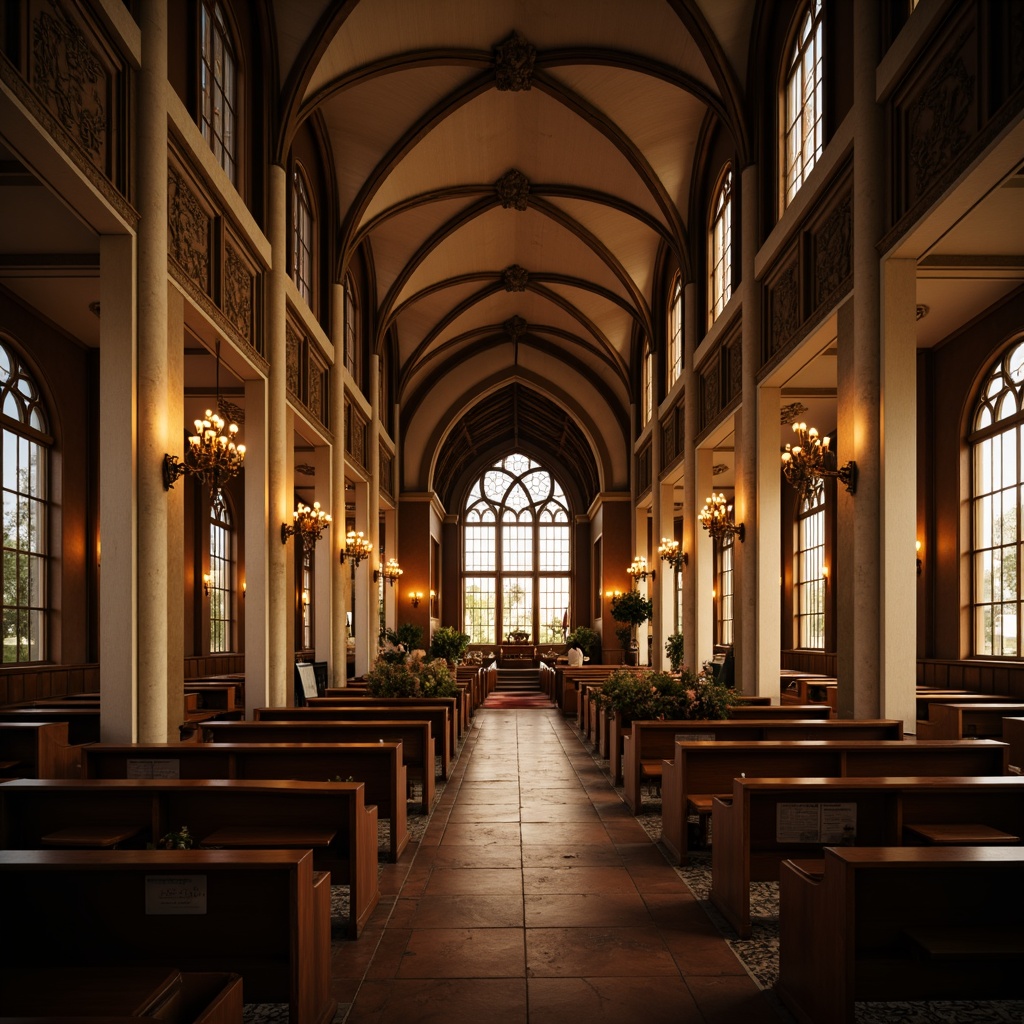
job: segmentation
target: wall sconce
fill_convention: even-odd
[[[210,595],[212,584],[212,578],[210,573],[204,572],[202,576],[204,595],[208,597]]]
[[[613,599],[619,597],[624,592],[617,590],[607,590],[605,593],[605,597],[608,599]]]
[[[844,483],[848,492],[854,494],[856,490],[857,476],[857,465],[852,459],[840,468],[832,468],[836,459],[830,448],[830,437],[819,438],[817,430],[813,427],[809,428],[804,422],[793,423],[793,430],[798,436],[798,445],[787,444],[781,456],[784,474],[787,480],[798,492],[803,502],[809,498],[823,477],[834,477]]]
[[[369,555],[373,548],[373,544],[366,539],[363,532],[351,530],[346,534],[346,543],[340,552],[340,564],[345,564],[346,560],[351,560],[354,567],[358,566],[361,561]]]
[[[310,593],[308,589],[303,589],[301,597],[303,607],[309,607],[311,600]]]
[[[919,577],[922,573],[922,560],[921,556],[922,542],[917,539],[916,544],[917,559],[916,557],[916,570]]]
[[[627,574],[631,576],[635,588],[638,580],[646,581],[649,575],[653,581],[656,576],[656,570],[648,570],[646,557],[641,555],[636,555],[630,565],[626,570]]]
[[[674,539],[662,538],[658,551],[659,555],[661,559],[667,561],[675,572],[679,572],[684,565],[688,565],[688,556],[686,552],[680,551],[680,543]]]
[[[395,581],[403,574],[404,570],[401,569],[396,559],[391,558],[378,570],[374,570],[373,577],[373,581],[377,582],[382,575],[390,586],[394,586]]]
[[[243,600],[245,599],[246,595],[247,584],[245,580],[242,583],[242,590]]]
[[[187,450],[182,461],[168,453],[163,458],[163,482],[165,491],[171,489],[178,478],[188,472],[210,488],[214,505],[219,507],[222,502],[222,487],[238,474],[242,467],[245,454],[245,445],[235,443],[239,429],[236,423],[226,421],[219,414],[221,403],[219,389],[220,339],[216,343],[216,383],[215,387],[217,412],[207,408],[203,419],[194,420],[195,433],[189,437]]]
[[[320,538],[323,531],[331,524],[331,515],[322,511],[319,502],[314,502],[312,508],[299,502],[296,510],[293,514],[294,524],[282,524],[281,531],[282,543],[286,543],[289,536],[293,534],[300,534],[304,547],[307,551],[312,549]]]
[[[824,585],[827,589],[829,582],[830,569],[828,565],[822,565],[821,573]]]
[[[411,603],[414,608],[419,606],[420,602],[424,596],[421,591],[415,591],[410,594]]]
[[[720,541],[725,537],[731,534],[737,535],[741,543],[745,540],[745,528],[743,524],[737,524],[732,520],[733,506],[725,501],[723,494],[719,493],[706,498],[704,507],[699,515],[701,525],[712,537],[716,541]]]

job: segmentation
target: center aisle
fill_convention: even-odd
[[[782,1020],[769,997],[758,989],[677,874],[642,829],[559,710],[478,710],[454,771],[431,816],[421,842],[412,842],[400,862],[382,871],[382,901],[359,941],[334,942],[332,975],[341,1010],[336,1020],[354,1024],[520,1024],[758,1024]]]

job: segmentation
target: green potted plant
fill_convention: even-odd
[[[434,659],[439,658],[445,661],[451,670],[461,662],[468,648],[470,637],[456,628],[449,626],[440,626],[433,632],[429,650],[430,658]]]
[[[372,696],[385,697],[453,697],[458,695],[458,687],[444,659],[427,659],[414,655],[407,655],[401,660],[379,659],[365,677],[368,691]]]
[[[682,666],[684,658],[684,637],[682,633],[675,632],[669,635],[666,640],[664,645],[665,653],[669,660],[672,672],[676,672],[680,670]]]
[[[578,626],[566,636],[566,642],[569,648],[575,647],[582,651],[584,658],[595,664],[600,662],[600,634],[588,626]]]
[[[611,613],[613,618],[624,625],[615,631],[626,656],[626,664],[638,664],[639,654],[636,633],[637,627],[653,617],[653,602],[641,594],[637,588],[620,594],[613,598],[611,604]]]

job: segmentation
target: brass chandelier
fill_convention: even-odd
[[[787,444],[781,455],[783,472],[786,479],[798,492],[802,501],[807,501],[819,485],[819,481],[825,477],[834,477],[844,484],[848,493],[855,494],[857,479],[857,465],[851,460],[841,467],[835,468],[836,458],[830,447],[830,436],[821,438],[814,427],[808,428],[805,422],[793,423],[793,430],[799,441],[795,444]]]
[[[315,501],[312,507],[307,506],[299,502],[297,508],[293,513],[293,524],[281,524],[281,535],[282,543],[286,543],[289,536],[296,534],[301,537],[304,549],[308,551],[312,550],[326,528],[330,525],[332,518],[330,514],[322,511],[319,501]]]
[[[736,524],[733,519],[733,505],[726,502],[723,493],[713,494],[705,499],[705,505],[699,515],[700,524],[712,537],[716,541],[720,541],[731,535],[737,535],[741,543],[744,541],[745,533],[744,523]]]

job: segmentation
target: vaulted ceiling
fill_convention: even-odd
[[[598,0],[585,4],[528,0],[360,1],[339,6],[284,0],[274,3],[281,73],[295,86],[280,148],[306,118],[316,118],[329,143],[336,180],[342,271],[361,249],[372,271],[376,351],[392,353],[403,451],[402,487],[446,491],[453,465],[492,448],[495,437],[515,440],[526,408],[539,417],[536,433],[586,439],[576,484],[589,500],[597,490],[629,488],[631,404],[636,401],[639,357],[646,339],[660,337],[663,312],[652,307],[664,261],[686,265],[689,204],[698,144],[710,118],[736,122],[738,69],[744,67],[754,0]]]

